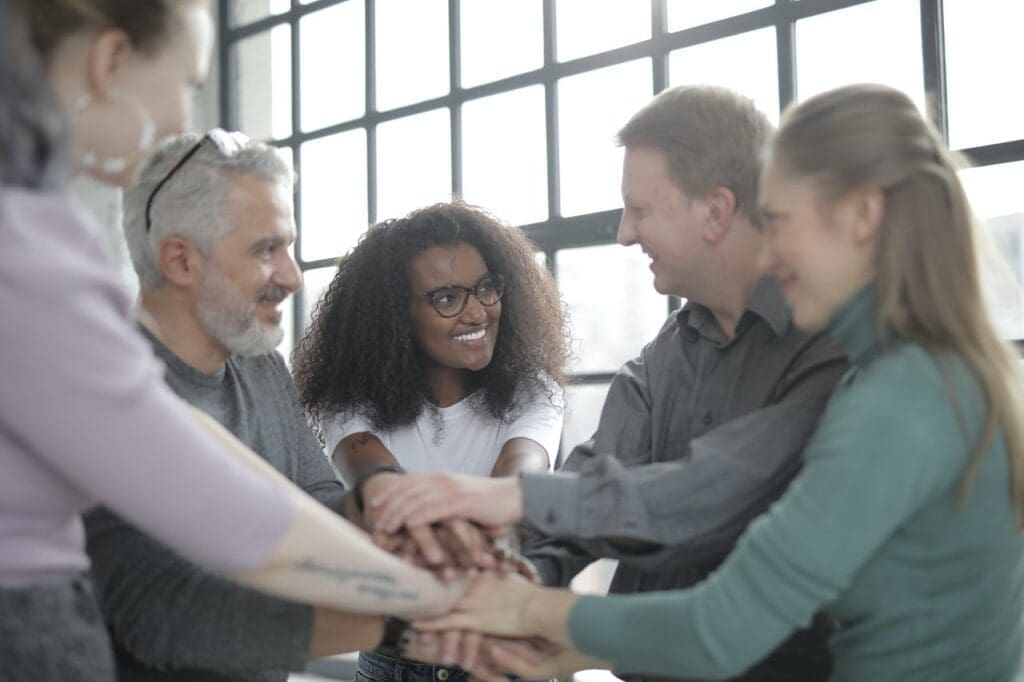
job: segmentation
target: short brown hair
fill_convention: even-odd
[[[623,147],[648,146],[658,149],[666,155],[673,178],[687,194],[702,195],[714,187],[723,186],[731,190],[736,198],[736,206],[756,221],[757,189],[762,154],[774,127],[749,98],[723,87],[707,85],[684,85],[665,90],[635,114],[617,134],[617,143]]]

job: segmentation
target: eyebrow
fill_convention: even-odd
[[[266,237],[262,238],[253,244],[251,248],[254,252],[269,247],[282,245],[286,242],[284,238],[277,236],[270,237]]]

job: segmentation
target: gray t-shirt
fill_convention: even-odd
[[[97,594],[114,642],[120,681],[181,680],[208,682],[286,680],[288,670],[301,669],[306,662],[312,623],[312,608],[277,599],[242,587],[203,570],[132,527],[103,507],[86,515],[87,549],[92,561]],[[330,508],[341,511],[345,494],[341,483],[305,420],[292,379],[278,352],[250,358],[230,357],[222,371],[212,375],[196,370],[143,330],[158,357],[166,364],[166,382],[179,396],[210,415],[297,485]]]

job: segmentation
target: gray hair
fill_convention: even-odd
[[[146,233],[146,205],[155,187],[188,152],[204,138],[196,133],[188,133],[170,138],[158,147],[144,165],[139,179],[124,195],[124,228],[128,249],[143,292],[151,291],[165,282],[156,257],[161,242],[171,236],[177,236],[190,240],[204,253],[208,254],[215,243],[228,234],[232,226],[225,219],[225,199],[237,174],[250,175],[290,187],[294,182],[294,173],[290,165],[275,148],[261,142],[249,141],[236,153],[229,157],[224,156],[212,143],[206,142],[174,174],[160,189],[151,207],[151,229]]]

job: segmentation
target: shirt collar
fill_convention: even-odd
[[[790,323],[790,312],[783,298],[778,284],[774,277],[765,277],[757,285],[747,304],[746,311],[755,315],[765,321],[776,337],[782,337],[786,332]],[[684,324],[707,335],[707,326],[714,321],[713,315],[707,307],[696,302],[688,301],[680,312],[678,319],[680,324]],[[721,335],[716,321],[713,328]]]
[[[876,327],[877,291],[874,283],[870,283],[861,289],[839,308],[832,318],[829,326],[834,338],[846,352],[852,364],[864,366],[881,346]]]

